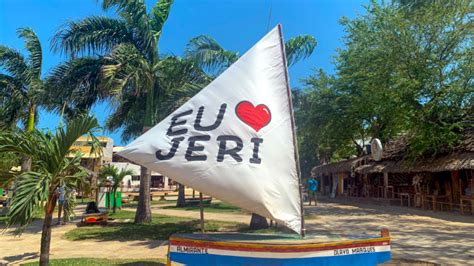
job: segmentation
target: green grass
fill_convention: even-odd
[[[245,213],[245,211],[239,208],[229,204],[221,202],[217,202],[219,203],[213,203],[204,206],[204,212],[211,212],[216,213],[218,212],[223,213],[221,212],[228,213]],[[190,211],[199,211],[201,207],[197,206],[178,207],[174,206],[164,206],[163,209],[174,209]]]
[[[68,259],[56,259],[50,260],[50,265],[53,266],[102,266],[111,265],[146,266],[153,266],[157,265],[162,266],[167,262],[163,259],[150,260],[148,259],[109,259],[87,258],[70,258]],[[31,263],[20,264],[27,266],[34,266],[38,265],[38,262],[29,262]]]
[[[133,219],[136,213],[129,211],[119,211],[115,214],[111,214],[111,218],[120,219],[132,219],[132,222],[122,222],[110,223],[104,226],[85,226],[77,228],[67,232],[64,236],[66,239],[74,241],[79,240],[93,239],[105,241],[110,240],[117,240],[121,241],[134,240],[168,240],[169,236],[175,233],[188,233],[199,232],[200,228],[200,221],[187,218],[175,217],[153,214],[153,219],[152,223],[146,224],[134,224]],[[238,223],[233,223],[207,220],[205,223],[205,229],[207,232],[226,231],[239,231],[247,225]]]

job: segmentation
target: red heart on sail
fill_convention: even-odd
[[[262,104],[255,106],[248,101],[243,101],[236,105],[235,111],[239,119],[251,127],[257,132],[264,127],[270,122],[271,118],[271,113],[269,109],[266,105]]]

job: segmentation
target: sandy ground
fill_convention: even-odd
[[[474,216],[462,216],[457,213],[435,212],[411,208],[390,206],[389,207],[361,204],[347,204],[323,202],[316,207],[307,207],[305,211],[310,214],[312,219],[306,221],[309,232],[313,233],[321,230],[343,235],[364,234],[377,235],[382,227],[389,228],[392,240],[392,258],[418,260],[438,263],[442,265],[474,265]]]
[[[167,241],[155,241],[151,240],[141,241],[128,241],[124,242],[118,241],[94,241],[90,240],[84,241],[71,241],[61,238],[68,231],[76,228],[76,222],[80,220],[76,220],[66,225],[54,225],[52,231],[52,235],[50,255],[50,259],[65,258],[90,257],[97,258],[112,258],[116,259],[137,258],[144,259],[165,258],[167,254]],[[0,265],[16,265],[39,258],[39,253],[42,221],[36,221],[20,236],[13,235],[11,230],[2,233],[0,227]],[[81,213],[82,209],[74,212]],[[58,220],[54,219],[53,224]]]
[[[474,216],[461,216],[455,213],[436,213],[416,209],[356,204],[351,205],[332,202],[322,202],[317,206],[305,207],[306,214],[310,214],[310,219],[305,220],[309,234],[325,233],[329,232],[341,236],[357,234],[378,235],[381,227],[386,227],[390,229],[392,240],[392,254],[394,258],[420,260],[438,263],[445,265],[474,265]],[[51,250],[51,258],[93,257],[102,258],[165,258],[167,250],[166,241],[70,241],[62,239],[62,235],[69,230],[74,229],[74,224],[53,227],[53,234]],[[39,257],[40,222],[36,221],[22,236],[13,236],[9,230],[0,236],[0,263],[16,264]],[[228,213],[208,213],[205,214],[205,219],[248,223],[251,215]],[[153,206],[152,211],[160,214],[193,218],[199,218],[199,212],[193,211],[183,211],[171,209],[162,209],[158,206]]]

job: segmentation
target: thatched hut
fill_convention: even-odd
[[[472,189],[474,185],[474,130],[466,130],[463,142],[455,147],[448,148],[440,154],[415,161],[406,159],[407,143],[407,137],[401,137],[386,144],[383,151],[381,161],[373,161],[370,156],[361,157],[330,164],[314,167],[312,173],[316,176],[337,176],[340,185],[337,190],[339,195],[345,195],[357,197],[374,197],[390,199],[394,199],[404,205],[429,208],[434,210],[441,209],[450,209],[458,207],[462,210],[465,205],[470,205],[472,214],[474,211],[474,199],[472,195]]]

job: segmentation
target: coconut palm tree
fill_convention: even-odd
[[[28,28],[21,28],[17,30],[18,36],[24,40],[26,49],[28,52],[28,58],[25,58],[18,50],[0,45],[0,69],[4,71],[0,76],[0,95],[5,97],[8,92],[10,96],[10,101],[6,102],[9,99],[3,98],[2,106],[4,109],[3,114],[8,114],[11,122],[21,119],[24,123],[27,131],[33,131],[36,119],[38,106],[41,102],[42,97],[45,87],[41,79],[42,59],[42,49],[39,39],[32,29]]]
[[[8,226],[19,225],[19,230],[24,229],[32,220],[34,212],[38,207],[44,207],[44,218],[42,230],[40,258],[40,265],[48,265],[51,236],[51,230],[52,218],[56,203],[57,197],[56,189],[61,186],[71,189],[84,180],[88,174],[80,165],[81,154],[77,153],[70,157],[71,147],[78,138],[85,134],[91,134],[92,139],[97,140],[92,134],[99,124],[95,118],[87,116],[79,116],[74,119],[67,121],[65,127],[58,128],[55,133],[35,130],[28,132],[0,132],[0,153],[12,153],[27,156],[32,159],[32,167],[30,171],[18,173],[14,178],[14,192],[8,215]]]
[[[109,89],[110,93],[116,95],[118,99],[132,95],[139,95],[144,101],[143,124],[139,125],[142,132],[147,130],[158,122],[155,105],[162,92],[156,70],[160,61],[158,43],[165,23],[171,10],[172,0],[162,0],[156,3],[150,12],[147,12],[144,1],[102,0],[102,6],[104,10],[114,9],[119,17],[115,18],[100,16],[93,16],[80,21],[70,22],[60,29],[54,38],[52,44],[53,48],[72,57],[84,54],[97,55],[103,60],[101,68],[101,84]],[[151,222],[150,201],[150,172],[142,166],[141,171],[140,194],[135,220],[136,223]]]
[[[33,132],[38,114],[38,107],[44,101],[45,87],[44,83],[41,78],[42,62],[42,48],[39,39],[32,29],[28,28],[20,28],[17,31],[19,37],[24,39],[25,47],[28,52],[28,58],[25,58],[18,50],[0,45],[0,70],[4,70],[0,75],[0,118],[7,124],[12,125],[21,120],[25,126],[26,131]],[[26,157],[22,163],[22,171],[28,171],[32,162]]]
[[[99,176],[102,182],[106,182],[110,176],[112,184],[111,189],[111,190],[113,197],[113,213],[117,212],[116,211],[116,201],[117,191],[121,184],[124,177],[128,175],[134,175],[134,171],[130,169],[121,169],[119,172],[118,168],[112,165],[105,165],[101,170]]]
[[[233,63],[239,59],[239,54],[236,52],[227,50],[220,46],[216,40],[209,36],[201,35],[190,40],[186,49],[186,56],[200,66],[211,75],[217,75],[229,67]],[[303,35],[292,38],[285,42],[285,48],[288,66],[291,66],[308,57],[312,54],[317,44],[316,40],[314,37],[307,35]],[[250,224],[250,229],[260,229],[268,227],[268,223],[265,217],[253,213]],[[184,189],[180,189],[178,197],[181,201],[178,200],[178,205],[183,203],[185,197],[184,193]]]

